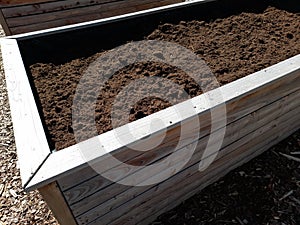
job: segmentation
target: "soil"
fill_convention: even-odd
[[[182,21],[178,24],[162,24],[144,39],[148,40],[162,40],[177,43],[193,51],[206,62],[221,85],[225,84],[277,63],[300,53],[300,16],[292,13],[270,7],[260,14],[246,13],[208,22],[202,21]],[[101,52],[87,58],[82,58],[60,65],[38,63],[31,66],[31,70],[40,99],[45,121],[56,150],[62,149],[76,143],[73,132],[71,111],[75,90],[82,75],[94,60],[106,52]],[[192,97],[202,93],[201,89],[197,83],[180,69],[159,63],[146,62],[133,64],[121,69],[108,80],[98,97],[95,113],[97,128],[99,134],[103,133],[112,129],[111,118],[111,105],[121,89],[133,80],[144,77],[154,76],[166,78],[179,85]],[[170,106],[170,102],[159,98],[149,97],[136,103],[122,121],[133,121]],[[82,140],[95,135],[88,132],[89,128],[83,127]],[[172,93],[168,93],[168,97],[172,98]],[[92,91],[90,94],[95,95]]]

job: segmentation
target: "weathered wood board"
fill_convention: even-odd
[[[65,200],[65,199],[57,183],[55,182],[52,183],[38,189],[40,193],[44,199],[59,222],[60,224],[77,225],[77,224],[71,211]]]
[[[104,178],[99,175],[96,177],[87,181],[64,192],[64,194],[70,204],[75,216],[79,216],[82,221],[85,221],[95,216],[94,213],[101,209],[101,215],[107,213],[116,207],[133,198],[141,192],[146,191],[149,187],[132,188],[116,184],[109,182]],[[296,115],[300,113],[299,107],[295,109],[295,103],[282,103],[286,100],[282,99],[281,106],[277,107],[277,109],[285,105],[285,110],[275,110],[274,114],[274,108],[270,107],[256,111],[243,119],[229,125],[228,126],[226,132],[226,136],[223,142],[223,147],[217,158],[217,161],[219,159],[234,148],[238,148],[251,138],[254,144],[257,137],[256,131],[268,129],[274,125],[273,122],[277,120],[280,115],[286,115],[286,112],[292,111],[291,113]],[[198,163],[199,164],[203,150],[206,147],[208,136],[198,143],[197,149],[189,163],[185,167],[186,170],[191,166]],[[300,97],[299,92],[298,95],[294,95],[291,101],[295,101],[295,99]],[[279,101],[271,105],[276,108],[275,104],[279,105]],[[267,119],[261,119],[256,120],[258,118],[263,118],[267,116]],[[257,121],[256,123],[252,123],[253,120]],[[269,118],[267,114],[271,115]],[[107,193],[104,196],[103,193]]]
[[[1,40],[1,47],[7,87],[11,112],[13,120],[14,135],[16,139],[16,144],[23,186],[26,186],[35,173],[45,160],[50,154],[50,150],[41,120],[27,75],[22,60],[21,54],[18,48],[17,40],[12,39],[5,40]],[[35,138],[32,139],[33,135]]]
[[[16,34],[34,31],[67,25],[94,20],[124,14],[171,4],[182,2],[182,0],[101,0],[62,0],[58,1],[50,0],[15,0],[11,1],[3,0],[0,3],[0,21],[7,35],[11,35]]]

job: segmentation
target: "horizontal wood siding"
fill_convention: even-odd
[[[1,23],[8,27],[6,34],[16,34],[33,31],[50,28],[98,19],[114,16],[137,11],[143,10],[175,3],[184,2],[181,0],[92,0],[71,0],[49,1],[35,0],[37,1],[21,1],[0,1],[1,12],[3,16]]]
[[[150,222],[158,215],[173,207],[236,167],[248,161],[257,155],[266,150],[296,130],[300,128],[300,101],[300,68],[253,91],[249,91],[247,95],[242,95],[226,103],[227,107],[227,122],[226,134],[220,151],[216,159],[210,167],[202,172],[197,171],[204,150],[207,144],[210,125],[207,117],[211,113],[206,111],[199,115],[202,135],[192,158],[180,173],[172,174],[179,162],[184,159],[186,147],[178,150],[180,153],[175,161],[164,171],[152,171],[157,176],[161,173],[169,173],[172,177],[157,185],[141,187],[131,187],[111,182],[99,175],[88,167],[79,170],[76,174],[68,176],[58,181],[78,223],[83,224],[132,224]],[[140,158],[147,157],[147,152],[141,155],[129,156],[123,152],[118,156],[128,163],[136,162]],[[168,152],[162,148],[157,150],[156,158],[152,158],[146,162],[149,165],[160,159],[166,157]],[[125,176],[143,176],[142,171],[122,171],[120,175],[120,180]],[[168,149],[175,144],[178,139],[172,137],[164,147]]]
[[[111,2],[115,2],[117,0],[96,0],[92,1],[82,0],[66,0],[64,1],[57,1],[43,2],[45,3],[39,2],[41,3],[37,5],[35,4],[30,4],[24,5],[17,7],[7,7],[3,8],[3,14],[8,18],[24,16],[33,15],[37,14],[48,13],[65,10],[70,9],[74,9],[89,6],[91,6],[103,4]],[[21,11],[19,7],[21,7],[23,11]]]
[[[262,144],[248,148],[247,146],[229,154],[221,160],[215,162],[211,167],[211,174],[207,170],[207,175],[202,178],[199,172],[185,182],[180,182],[179,185],[174,185],[162,195],[162,199],[154,201],[146,201],[136,206],[139,209],[130,214],[132,215],[125,214],[112,223],[111,224],[119,225],[132,224],[143,224],[145,225],[154,220],[161,214],[173,208],[192,196],[210,184],[213,183],[232,170],[246,163],[270,148],[299,129],[300,124],[299,121],[299,117],[297,117],[278,125],[279,128],[273,131],[278,133],[271,138],[263,135],[258,137]],[[180,193],[181,189],[185,189],[184,193]],[[175,192],[180,194],[176,195],[171,195]],[[92,224],[97,224],[99,220]],[[154,208],[153,205],[159,206]]]
[[[197,171],[199,165],[197,163],[187,170],[186,170],[179,174],[183,177],[176,176],[164,183],[150,189],[138,196],[125,203],[119,205],[114,211],[112,210],[107,214],[92,221],[89,225],[108,224],[112,225],[143,224],[147,224],[145,219],[149,218],[150,222],[155,219],[154,213],[157,216],[165,212],[169,208],[173,208],[179,204],[184,200],[190,197],[211,183],[218,180],[219,178],[238,166],[242,165],[254,157],[260,154],[281,140],[281,138],[291,134],[288,132],[293,132],[298,129],[300,124],[299,119],[294,117],[283,123],[278,123],[278,129],[274,129],[273,131],[278,133],[271,138],[269,133],[260,134],[256,138],[244,145],[227,154],[220,159],[216,160],[205,172],[201,173]],[[253,145],[249,145],[253,142]]]
[[[173,185],[188,179],[187,177],[182,177],[181,173],[185,173],[189,174],[194,173],[198,173],[207,176],[213,176],[215,167],[213,165],[207,170],[202,173],[196,171],[201,157],[202,150],[205,146],[207,140],[205,140],[199,144],[195,153],[192,159],[185,168],[184,172],[177,174],[163,184],[156,186],[146,187],[128,187],[117,184],[111,185],[82,200],[70,206],[77,218],[79,224],[87,224],[87,221],[92,221],[96,218],[98,218],[105,224],[113,223],[116,218],[121,214],[127,214],[137,206],[135,205],[131,206],[134,208],[129,208],[133,203],[149,201],[157,196],[158,199],[164,199],[161,195],[160,191],[157,191],[157,187],[161,187],[161,191],[169,191]],[[215,163],[222,161],[226,161],[226,155],[234,151],[242,149],[255,151],[260,146],[260,142],[270,141],[274,139],[274,134],[268,136],[271,131],[275,132],[279,132],[283,129],[290,129],[292,125],[298,122],[297,119],[300,112],[300,107],[291,111],[292,115],[292,120],[291,124],[285,124],[290,118],[289,114],[283,117],[278,118],[249,134],[226,146],[231,139],[232,142],[234,134],[226,136],[224,146],[218,156]],[[157,208],[157,204],[153,204],[152,207]],[[175,164],[170,169],[177,166],[175,161]],[[171,195],[177,195],[176,191]],[[228,157],[234,161],[234,158]],[[278,140],[276,135],[275,141]],[[297,125],[299,129],[299,122]],[[168,199],[170,196],[166,196]]]
[[[38,3],[42,3],[54,1],[56,0],[0,0],[0,6],[16,6],[29,4]]]
[[[114,184],[99,176],[86,182],[79,187],[71,189],[65,192],[66,197],[84,195],[88,190],[91,191],[91,187],[97,186],[99,191],[79,201],[75,201],[71,207],[75,215],[79,215],[82,220],[93,217],[94,212],[86,212],[90,209],[98,205],[97,209],[101,209],[101,213],[105,214],[117,206],[118,202],[116,198],[121,201],[125,201],[129,198],[134,198],[140,191],[144,191],[148,188],[130,188],[122,185]],[[268,109],[255,112],[255,115],[251,115],[238,122],[229,125],[226,134],[219,157],[226,152],[225,150],[229,148],[237,147],[237,144],[242,145],[243,141],[236,142],[241,139],[245,140],[253,135],[253,132],[260,128],[260,129],[269,128],[270,124],[276,119],[281,112],[272,113],[273,108],[269,107]],[[203,152],[208,140],[208,136],[199,141],[197,148],[192,159],[185,167],[186,168],[200,161]],[[184,154],[184,150],[182,156],[177,158],[175,163],[168,169],[172,170],[180,160],[183,160]],[[296,106],[292,104],[286,106],[286,110],[281,113],[285,113],[295,107]],[[297,107],[293,113],[299,113],[299,109]],[[106,192],[105,196],[102,196],[103,192]],[[262,119],[267,116],[266,120]],[[157,171],[158,175],[161,171]],[[300,95],[297,96],[299,99]]]

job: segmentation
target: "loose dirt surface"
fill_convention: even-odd
[[[177,24],[165,24],[160,26],[145,38],[173,42],[177,43],[193,51],[206,62],[221,85],[225,84],[279,62],[300,53],[300,16],[270,7],[263,14],[244,13],[224,19],[218,19],[209,23],[202,21],[181,22]],[[79,127],[72,127],[72,106],[74,94],[79,80],[93,61],[104,54],[105,52],[83,59],[78,59],[62,65],[44,64],[40,63],[33,65],[31,69],[40,98],[47,126],[56,150],[62,149],[76,143],[73,132]],[[112,129],[111,118],[111,106],[120,91],[133,80],[144,77],[154,76],[167,78],[172,82],[178,84],[192,97],[202,93],[201,87],[181,70],[164,64],[154,63],[138,63],[127,67],[117,72],[104,86],[98,97],[95,113],[97,128],[99,134]],[[135,104],[125,117],[120,118],[121,121],[131,121],[148,115],[152,113],[170,106],[170,102],[161,101],[151,98],[147,98],[139,104]],[[84,122],[88,111],[79,118],[83,122],[79,125],[81,131],[81,141],[95,135]],[[94,80],[89,80],[86,84],[92,88],[84,101],[97,94],[93,90]],[[166,95],[172,99],[172,90]],[[125,53],[118,58],[126,57]],[[129,97],[124,95],[124,101]],[[114,62],[110,62],[112,67]]]
[[[170,224],[174,225],[225,224],[265,224],[296,225],[300,224],[300,163],[295,160],[300,157],[300,130],[287,139],[255,159],[235,170],[216,183],[210,186],[175,209],[161,216],[153,225]],[[19,171],[18,172],[16,149],[14,139],[3,70],[2,60],[0,60],[0,122],[0,155],[1,169],[0,200],[0,225],[47,224],[58,225],[55,219],[38,193],[34,192],[27,194],[22,190]],[[271,29],[261,28],[259,32],[253,29],[253,36],[263,33],[270,33],[275,39],[269,47],[275,51],[269,58],[262,53],[249,61],[252,62],[265,58],[274,64],[281,57],[286,58],[299,53],[299,18],[294,15],[275,10],[272,17],[261,15],[246,14],[242,16],[224,19],[230,21],[235,19],[238,24],[246,18],[251,18],[243,23],[245,27],[256,18],[262,18],[261,24],[268,23]],[[58,76],[62,81],[57,80],[57,84],[47,84],[52,88],[51,92],[61,87],[61,93],[68,107],[70,97],[66,92],[67,80],[63,80],[63,75]],[[239,58],[241,65],[250,66],[254,71],[266,66],[260,65],[253,66],[232,51],[233,62]],[[77,64],[85,66],[88,62],[78,61],[69,62],[69,74],[83,70],[77,68]],[[215,52],[215,58],[221,60],[217,53],[226,47],[211,50],[207,43],[206,52],[197,52],[201,55]],[[149,37],[163,35],[165,29],[161,27]],[[49,71],[44,70],[44,76],[51,76],[50,68],[56,69],[60,66],[48,65]],[[221,21],[216,21],[209,24],[203,23],[203,28],[207,29],[213,24],[218,25]],[[219,74],[235,73],[239,68],[226,70]],[[242,35],[240,31],[233,29],[232,35],[226,38],[230,38],[236,35]],[[286,43],[295,38],[293,47],[287,47]],[[237,40],[236,43],[248,42],[248,48],[252,43],[245,40]],[[213,44],[214,36],[212,35],[206,40]],[[55,111],[56,103],[51,103],[48,109],[52,110],[51,105]],[[246,58],[249,53],[246,46],[243,53]],[[283,24],[291,24],[282,28],[278,26],[279,22]],[[286,155],[295,157],[296,159],[288,159]],[[294,31],[289,30],[289,26],[294,27]],[[261,51],[261,47],[257,47],[255,51]],[[174,28],[182,25],[169,25]],[[206,33],[215,32],[214,28]],[[185,40],[186,36],[182,34],[182,40]],[[71,67],[72,63],[76,65],[75,69]],[[249,37],[244,39],[250,40],[252,32]],[[54,96],[56,102],[60,99]],[[42,64],[38,67],[47,67]],[[68,131],[68,126],[63,128]],[[213,62],[209,65],[213,68]],[[63,111],[58,107],[57,111]],[[271,14],[267,11],[266,15]]]

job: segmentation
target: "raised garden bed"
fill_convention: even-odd
[[[11,37],[2,40],[2,48],[21,171],[24,186],[28,191],[38,187],[61,224],[146,224],[238,166],[248,161],[300,128],[299,115],[300,64],[299,29],[299,16],[269,7],[270,1],[241,2],[237,1],[200,1],[189,3],[185,3],[114,18],[45,31]],[[128,124],[132,131],[132,136],[122,132],[122,127],[110,131],[111,125],[108,119],[101,120],[104,114],[96,113],[101,122],[96,125],[100,134],[97,138],[87,134],[82,142],[76,144],[73,133],[71,109],[74,91],[68,89],[72,86],[76,87],[82,68],[102,53],[91,56],[97,52],[113,48],[128,41],[144,39],[174,41],[194,51],[208,63],[218,80],[223,86],[206,93],[199,95],[201,91],[198,87],[189,88],[190,81],[182,71],[159,64],[137,64],[118,73],[117,85],[112,90],[119,88],[118,83],[126,83],[124,76],[131,80],[140,76],[158,75],[167,77],[171,74],[179,74],[183,78],[171,80],[182,85],[193,98],[184,102],[181,106],[188,103],[195,108],[192,114],[178,116],[173,110],[180,105],[169,107],[168,103],[161,101],[157,108],[157,100],[148,102],[147,106],[137,104],[132,112],[131,120],[140,119]],[[113,161],[113,157],[132,165],[153,165],[176,153],[176,157],[161,168],[152,170],[132,168],[128,170],[123,164]],[[158,175],[170,177],[156,184],[131,186],[123,185],[128,177],[147,181]],[[164,133],[163,143],[150,151],[132,151],[127,145],[144,145],[146,136],[149,142],[158,140]],[[183,167],[177,170],[178,164],[186,159],[186,155],[195,141],[195,133],[198,134],[195,150]],[[185,129],[185,145],[173,152],[174,148],[180,139],[180,129]],[[107,89],[98,99],[109,102],[112,97]],[[284,2],[277,1],[272,5],[279,8],[286,7],[295,1]],[[159,118],[162,122],[151,130],[147,129],[152,120]],[[213,104],[207,104],[207,99],[219,93],[223,99],[214,99]],[[114,132],[121,131],[121,138],[127,142],[122,144]],[[206,147],[209,142],[209,149],[217,148],[220,140],[221,146],[218,151],[208,151]],[[224,102],[226,106],[226,123],[224,123],[224,106]],[[89,164],[104,173],[99,175]],[[199,119],[200,126],[194,126],[195,119]],[[120,183],[111,181],[104,177],[112,177]],[[215,135],[216,139],[210,144],[210,137]],[[102,104],[100,108],[107,112],[106,105]],[[92,56],[80,61],[76,58]],[[88,149],[82,149],[82,145],[87,145]],[[107,152],[101,151],[101,144]],[[231,16],[243,12],[240,16]],[[203,170],[199,172],[199,164]],[[147,176],[143,177],[146,170]],[[181,108],[183,114],[185,108]]]
[[[2,0],[0,3],[0,21],[6,35],[11,35],[34,31],[83,22],[124,14],[166,5],[176,3],[183,2],[180,0],[145,0],[141,1],[137,0],[92,0],[77,0],[79,1],[69,0],[50,1],[48,0]]]

